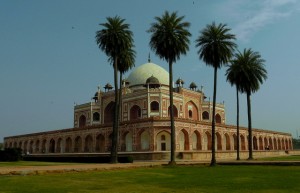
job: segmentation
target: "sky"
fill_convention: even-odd
[[[153,62],[168,70],[167,62],[158,58],[149,47],[150,35],[147,31],[156,16],[160,16],[166,11],[172,12],[176,11],[179,16],[184,16],[184,20],[191,23],[189,30],[191,34],[189,50],[186,55],[182,55],[173,66],[174,79],[181,77],[185,82],[186,88],[193,80],[200,88],[202,84],[206,96],[212,98],[213,92],[213,69],[200,60],[195,45],[195,41],[205,27],[213,22],[226,24],[236,36],[236,42],[240,51],[248,47],[260,53],[265,62],[265,66],[268,72],[268,78],[261,86],[260,90],[252,95],[252,124],[254,128],[278,131],[290,133],[295,137],[300,133],[300,121],[299,117],[300,99],[300,66],[299,62],[300,28],[300,1],[294,0],[200,0],[153,0],[149,1],[135,0],[111,0],[107,1],[91,0],[26,0],[0,0],[0,143],[4,137],[73,127],[73,118],[74,103],[79,104],[90,102],[99,85],[102,89],[107,82],[113,84],[113,69],[109,62],[107,57],[98,47],[95,41],[95,32],[102,29],[99,24],[105,23],[107,17],[121,16],[129,25],[134,35],[134,42],[136,54],[135,67],[147,63],[149,53]],[[225,102],[227,124],[236,125],[236,97],[235,88],[230,86],[225,77],[226,67],[222,67],[218,72],[217,102]],[[242,126],[247,126],[247,113],[246,94],[240,94],[240,122]]]

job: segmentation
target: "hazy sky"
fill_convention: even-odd
[[[113,72],[112,67],[107,61],[107,56],[100,51],[95,42],[95,32],[101,29],[100,23],[106,22],[106,17],[118,15],[126,20],[134,34],[136,57],[136,66],[146,63],[150,52],[152,62],[160,65],[168,70],[166,61],[161,60],[150,50],[149,45],[150,34],[146,32],[156,16],[161,16],[165,10],[171,11],[177,11],[179,16],[185,15],[185,20],[191,23],[190,31],[192,35],[189,52],[178,61],[173,67],[175,80],[180,77],[184,80],[187,86],[193,81],[199,86],[203,85],[205,94],[212,99],[213,77],[213,69],[199,59],[195,45],[195,41],[202,29],[213,22],[220,23],[226,23],[236,35],[239,50],[250,48],[259,52],[266,61],[265,65],[268,72],[268,78],[259,91],[252,95],[252,115],[253,127],[258,128],[292,133],[295,138],[297,129],[300,135],[300,120],[299,116],[300,98],[300,66],[299,62],[300,50],[300,1],[294,0],[194,0],[153,0],[149,1],[135,0],[111,0],[107,1],[79,0],[12,0],[8,1],[0,0],[0,143],[3,137],[73,127],[73,115],[74,101],[78,104],[89,102],[96,91],[99,84],[102,88],[107,82],[113,83]],[[226,68],[222,68],[218,73],[218,79],[217,102],[225,101],[227,124],[236,124],[236,101],[235,90],[227,83],[224,75]],[[247,127],[246,100],[246,95],[240,95],[241,124]]]

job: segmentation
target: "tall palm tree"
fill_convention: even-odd
[[[235,63],[239,65],[240,71],[239,69],[240,77],[240,83],[239,88],[242,93],[246,93],[247,97],[247,102],[248,124],[248,143],[249,155],[248,159],[251,160],[253,159],[252,144],[252,132],[251,109],[251,100],[250,98],[251,94],[259,90],[260,86],[263,82],[263,81],[267,79],[267,72],[265,68],[264,69],[264,64],[265,60],[261,58],[261,55],[257,52],[255,52],[250,49],[244,49],[243,53],[239,52],[235,54]]]
[[[134,67],[135,59],[135,51],[133,49],[129,49],[120,55],[118,62],[118,68],[120,75],[120,80],[119,78],[120,84],[119,101],[120,107],[120,111],[122,114],[122,90],[123,74],[133,67]]]
[[[240,160],[240,145],[239,122],[239,97],[240,87],[239,85],[241,84],[240,69],[241,71],[239,63],[237,63],[237,60],[232,60],[231,62],[231,66],[230,64],[229,67],[226,71],[226,76],[227,80],[231,85],[231,86],[235,85],[236,86],[236,90],[237,108],[237,144],[236,143],[237,149],[237,160]]]
[[[151,26],[148,32],[151,33],[150,46],[153,51],[162,59],[166,60],[169,65],[169,84],[170,106],[171,128],[171,159],[169,163],[171,165],[175,165],[175,150],[176,146],[175,137],[174,114],[173,109],[173,73],[172,66],[176,61],[180,59],[180,54],[186,55],[186,53],[189,49],[189,38],[191,35],[188,29],[191,23],[183,21],[184,16],[177,16],[177,12],[170,13],[166,10],[162,17],[155,17],[156,22],[151,24]]]
[[[214,69],[214,80],[213,103],[212,127],[212,153],[211,166],[216,166],[215,149],[215,113],[216,99],[217,77],[217,69],[221,68],[224,65],[229,61],[233,54],[234,49],[236,48],[236,44],[232,41],[236,39],[234,34],[229,33],[230,29],[231,28],[227,28],[227,25],[221,23],[217,25],[213,22],[212,24],[208,25],[201,31],[199,36],[196,40],[196,47],[199,47],[198,54],[199,54],[199,58],[203,60],[208,66],[212,66]]]
[[[111,163],[118,163],[118,151],[117,153],[118,145],[118,140],[119,114],[119,110],[118,77],[118,61],[121,55],[125,52],[133,47],[133,33],[129,29],[129,24],[123,23],[126,21],[118,16],[114,17],[107,17],[107,22],[99,24],[104,28],[96,32],[96,42],[99,47],[108,57],[112,59],[113,63],[114,73],[115,97],[115,107],[114,112],[113,131],[112,143],[111,154]]]

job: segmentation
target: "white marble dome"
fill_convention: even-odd
[[[152,76],[156,77],[162,85],[169,85],[169,74],[165,69],[158,65],[153,63],[147,63],[135,68],[135,70],[131,72],[127,79],[131,88],[131,86],[139,85],[143,85],[145,84],[147,79]]]

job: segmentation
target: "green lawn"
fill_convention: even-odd
[[[300,161],[300,155],[292,155],[290,156],[273,157],[271,157],[261,158],[257,160],[268,161]]]
[[[16,192],[21,193],[32,193],[36,192],[43,193],[55,193],[66,192],[70,193],[85,192],[91,193],[100,192],[136,193],[140,192],[144,193],[153,192],[157,193],[182,192],[194,193],[209,192],[237,192],[241,193],[252,192],[270,193],[285,192],[300,192],[300,167],[292,166],[222,166],[212,167],[195,165],[193,166],[184,166],[170,167],[164,166],[160,167],[112,170],[93,172],[67,173],[24,176],[0,176],[0,193],[12,193]]]

